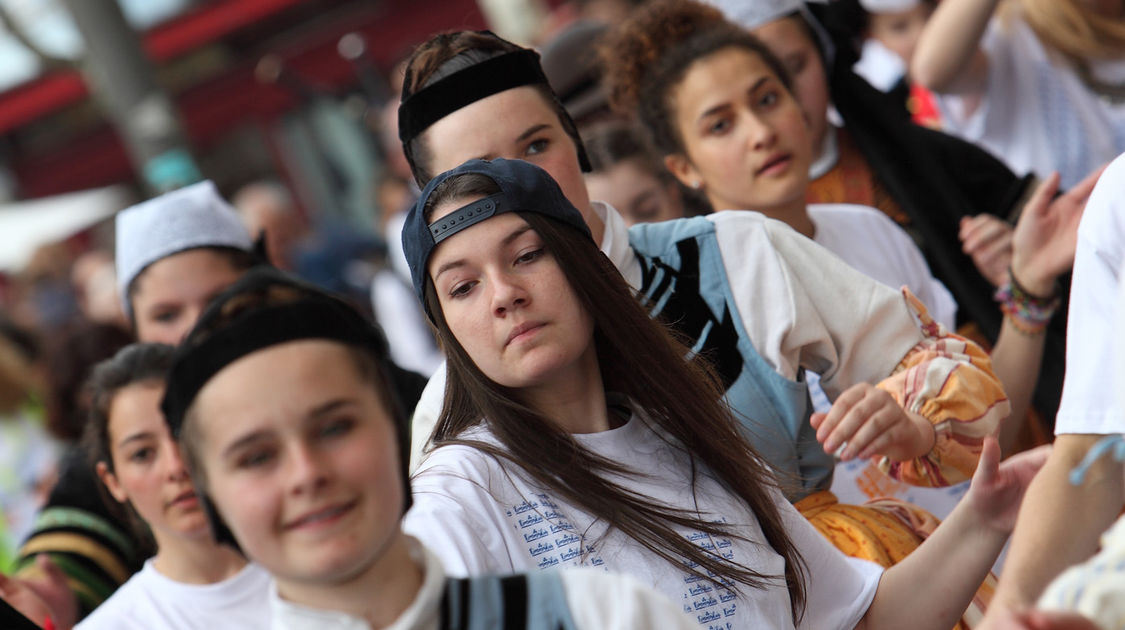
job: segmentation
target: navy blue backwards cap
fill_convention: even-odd
[[[474,159],[435,177],[428,183],[409,212],[402,231],[402,240],[416,295],[425,308],[424,290],[428,279],[427,264],[434,247],[443,240],[469,227],[498,214],[509,212],[532,212],[554,219],[577,229],[592,239],[592,235],[581,214],[565,196],[555,180],[543,169],[526,161],[501,159],[489,160]],[[490,178],[500,187],[500,192],[467,204],[431,223],[426,223],[425,212],[428,201],[438,186],[450,178],[465,174],[479,174]],[[426,307],[427,317],[434,318]]]

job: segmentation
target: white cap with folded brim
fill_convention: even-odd
[[[898,13],[902,13],[913,9],[921,4],[921,0],[859,0],[861,6],[869,13],[887,14]]]
[[[220,196],[212,181],[203,181],[160,196],[120,211],[116,217],[116,265],[119,295],[126,313],[131,315],[131,308],[127,294],[128,288],[138,275],[152,263],[179,252],[202,247],[227,247],[250,252],[252,248],[252,241],[236,210]]]
[[[801,0],[701,0],[704,2],[719,9],[729,21],[751,30],[797,13],[801,15],[813,30],[825,55],[826,65],[830,67],[834,61],[835,51],[831,38],[824,28],[808,9],[805,2]],[[809,0],[809,3],[826,4],[826,0]]]

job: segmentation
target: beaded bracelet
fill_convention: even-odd
[[[1049,297],[1041,297],[1028,292],[1019,282],[1009,267],[1009,281],[999,288],[994,295],[994,299],[1000,303],[1000,308],[1018,331],[1027,335],[1037,335],[1044,332],[1050,320],[1061,304],[1061,298],[1057,291]]]

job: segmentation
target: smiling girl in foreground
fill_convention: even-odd
[[[248,274],[214,301],[178,350],[163,405],[168,421],[179,435],[217,539],[240,548],[274,576],[268,597],[274,629],[390,628],[401,630],[528,628],[548,630],[682,628],[691,626],[670,604],[636,582],[592,572],[459,580],[446,578],[436,557],[402,531],[399,520],[411,497],[403,469],[408,446],[407,424],[391,388],[386,348],[367,321],[341,301],[273,270],[259,269]]]

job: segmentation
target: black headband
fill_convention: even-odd
[[[168,377],[168,383],[161,407],[173,435],[179,439],[185,414],[200,390],[216,373],[243,356],[274,345],[302,339],[321,339],[337,341],[349,346],[370,349],[377,354],[382,344],[374,328],[348,306],[333,299],[305,299],[296,302],[257,309],[234,321],[196,345],[190,345],[190,338],[180,348]]]
[[[518,87],[541,84],[550,87],[541,67],[538,53],[529,49],[521,49],[500,55],[460,70],[425,87],[403,100],[399,108],[399,137],[404,144],[410,142],[437,121],[470,104],[492,95]]]

